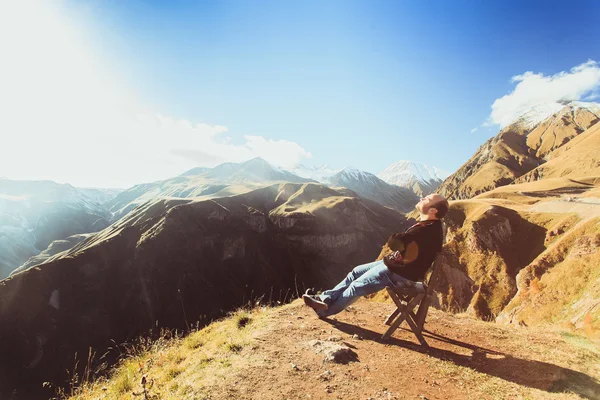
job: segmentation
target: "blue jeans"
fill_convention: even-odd
[[[415,282],[407,279],[389,270],[382,260],[356,266],[346,277],[346,278],[332,289],[324,291],[318,298],[328,304],[328,310],[317,311],[319,315],[324,317],[336,314],[340,312],[355,301],[361,296],[374,293],[388,286],[403,287],[410,287],[415,285]]]

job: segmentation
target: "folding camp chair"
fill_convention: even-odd
[[[385,324],[390,326],[382,336],[383,340],[387,340],[405,319],[422,346],[429,347],[423,336],[422,331],[431,301],[434,294],[434,289],[441,266],[442,255],[440,251],[437,255],[432,265],[432,272],[428,282],[418,282],[414,287],[402,288],[386,287],[386,289],[392,299],[398,308],[385,320]],[[418,306],[416,314],[413,310]]]

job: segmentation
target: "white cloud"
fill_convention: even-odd
[[[546,76],[541,73],[536,73],[529,71],[513,77],[511,81],[517,85],[512,92],[494,101],[487,123],[499,125],[504,127],[512,123],[521,115],[535,107],[545,110],[551,110],[553,105],[559,105],[565,102],[583,99],[589,100],[597,98],[600,87],[600,67],[596,61],[591,60],[573,68],[568,72],[560,72],[554,75]]]
[[[65,3],[29,0],[0,1],[0,51],[2,55],[0,66],[0,100],[0,175],[15,179],[49,179],[81,186],[125,187],[138,183],[168,178],[196,166],[212,166],[225,161],[239,162],[259,156],[276,165],[287,167],[311,155],[297,143],[254,136],[245,136],[245,142],[236,145],[226,135],[227,127],[173,118],[145,108],[106,62],[93,53],[85,39],[87,32],[66,15]]]

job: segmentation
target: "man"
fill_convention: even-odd
[[[420,200],[416,207],[420,214],[420,220],[404,232],[392,235],[388,240],[387,244],[393,250],[398,250],[393,257],[386,257],[382,260],[360,265],[353,269],[344,280],[332,289],[324,291],[321,295],[315,296],[308,293],[302,296],[305,304],[313,308],[320,317],[327,317],[338,313],[362,296],[377,292],[387,286],[404,287],[414,286],[416,281],[422,281],[436,254],[441,250],[443,242],[443,230],[441,220],[446,214],[449,206],[447,200],[439,194],[430,194]]]

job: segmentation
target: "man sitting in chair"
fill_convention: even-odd
[[[446,215],[449,206],[447,200],[439,194],[430,194],[420,200],[416,207],[420,214],[420,220],[403,233],[393,234],[388,240],[387,245],[394,252],[381,260],[357,266],[337,286],[318,295],[309,294],[310,289],[303,297],[305,304],[313,308],[319,317],[326,317],[339,313],[361,296],[371,294],[383,289],[387,286],[402,288],[415,286],[416,282],[424,280],[426,272],[434,260],[437,253],[441,250],[443,242],[443,229],[440,219]]]

